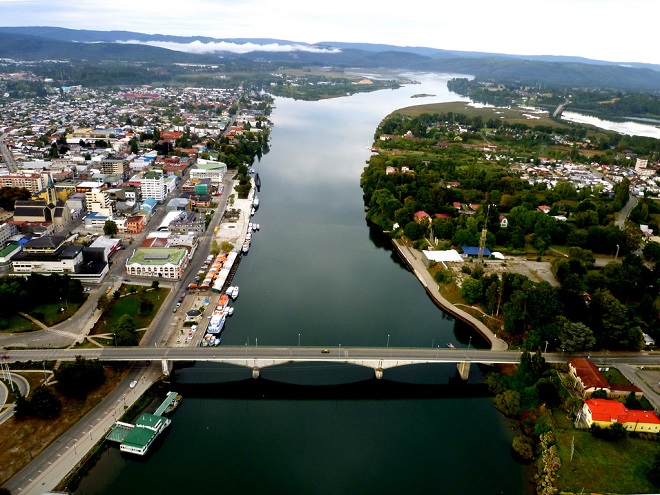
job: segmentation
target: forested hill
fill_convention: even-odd
[[[528,57],[471,52],[461,52],[419,47],[397,47],[389,45],[377,45],[328,42],[322,45],[310,45],[293,41],[251,38],[233,39],[217,39],[205,37],[185,37],[118,31],[73,30],[51,27],[0,27],[0,58],[19,60],[50,60],[91,61],[116,60],[150,62],[216,63],[229,59],[256,60],[282,64],[345,67],[377,68],[451,72],[506,82],[516,82],[528,85],[542,85],[548,88],[574,87],[587,88],[602,88],[627,91],[658,92],[660,88],[660,67],[649,65],[644,68],[623,66],[605,62],[557,57],[550,57],[552,62],[545,61],[548,57]],[[198,54],[169,50],[143,44],[116,43],[130,40],[143,42],[163,41],[180,43],[182,47],[194,41],[203,43],[216,42],[268,44],[273,43],[304,46],[306,49],[287,51],[256,51],[238,55],[229,51]],[[333,50],[319,50],[325,47]]]

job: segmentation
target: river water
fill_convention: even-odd
[[[607,130],[627,135],[633,135],[650,137],[660,139],[660,129],[657,122],[653,126],[653,119],[647,119],[649,125],[640,121],[645,119],[636,119],[637,121],[628,120],[616,121],[607,120],[588,115],[570,111],[564,111],[561,116],[562,119],[578,123],[592,125]]]
[[[121,456],[115,446],[108,449],[75,491],[80,494],[211,493],[263,493],[366,494],[435,493],[524,494],[528,470],[511,460],[510,445],[514,432],[484,393],[482,373],[473,365],[468,385],[458,382],[452,365],[418,366],[386,370],[384,380],[374,380],[372,370],[344,365],[288,365],[263,369],[260,380],[249,379],[249,370],[209,364],[200,364],[178,370],[173,388],[185,395],[170,428],[145,459]],[[277,98],[270,153],[254,166],[261,178],[260,207],[254,219],[262,228],[254,234],[250,252],[242,260],[233,283],[240,286],[240,296],[223,332],[223,345],[285,345],[323,346],[335,351],[341,346],[443,346],[450,341],[460,348],[487,346],[474,332],[439,309],[391,248],[389,241],[366,224],[359,179],[369,155],[374,131],[382,119],[394,109],[426,103],[465,100],[445,88],[450,75],[414,75],[422,84],[319,102],[303,102]],[[411,99],[412,95],[422,93],[436,96]]]

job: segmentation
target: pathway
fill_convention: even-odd
[[[491,331],[486,325],[465,311],[458,308],[443,297],[437,284],[428,271],[421,257],[421,253],[413,250],[403,244],[398,240],[393,240],[393,245],[401,255],[415,275],[425,288],[430,297],[441,307],[451,314],[469,324],[490,342],[492,350],[504,350],[508,348],[508,344]]]

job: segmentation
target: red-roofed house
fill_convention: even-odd
[[[569,373],[575,380],[575,388],[580,391],[583,397],[590,397],[596,390],[604,390],[610,398],[626,398],[632,391],[639,400],[643,395],[642,391],[638,388],[632,385],[618,385],[610,384],[602,374],[593,362],[585,358],[577,358],[568,361]]]
[[[425,212],[420,210],[421,211],[417,211],[414,215],[415,219],[415,221],[419,223],[420,222],[425,218],[429,220],[430,222],[430,216],[429,214]]]
[[[461,203],[459,202],[453,202],[453,207],[457,209],[458,210],[462,209],[461,208]]]
[[[551,209],[551,207],[546,205],[541,205],[537,207],[538,210],[542,212],[548,214]]]
[[[499,217],[500,227],[503,228],[508,228],[508,221],[506,217],[501,215]]]
[[[450,214],[442,213],[436,213],[434,216],[439,219],[452,219],[452,217]]]
[[[653,412],[638,410],[630,410],[626,408],[624,404],[616,400],[598,399],[589,399],[584,402],[582,411],[586,424],[590,427],[595,424],[606,429],[614,423],[621,423],[627,431],[631,431],[643,433],[656,433],[660,432],[660,419]]]

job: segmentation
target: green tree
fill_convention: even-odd
[[[29,400],[30,402],[30,408],[33,416],[46,419],[52,419],[58,417],[61,411],[62,405],[58,397],[53,392],[50,387],[42,385],[33,391],[32,396]]]
[[[130,315],[124,314],[118,320],[113,329],[114,337],[115,335],[116,345],[121,346],[133,346],[137,345],[138,341],[136,333],[137,325]]]
[[[220,248],[218,244],[218,241],[214,239],[212,242],[211,247],[209,252],[214,256],[216,256],[219,254],[220,250]]]
[[[593,349],[596,344],[596,340],[591,329],[581,322],[573,322],[560,315],[558,318],[560,344],[562,349],[568,352],[580,352]]]
[[[75,362],[64,362],[55,371],[55,376],[58,391],[67,396],[79,398],[85,398],[88,393],[102,384],[105,380],[105,375],[104,370],[101,364],[98,360],[90,360],[77,356]]]
[[[526,436],[522,435],[518,435],[513,439],[512,444],[512,448],[515,454],[522,460],[526,462],[531,461],[533,457],[533,445],[531,441]]]
[[[517,416],[520,408],[520,402],[521,398],[519,392],[512,390],[505,390],[505,391],[495,396],[493,400],[495,407],[506,416],[511,417]]]
[[[118,230],[117,224],[113,221],[111,220],[107,220],[104,224],[103,230],[105,235],[109,237],[113,237],[117,234]]]
[[[472,278],[468,278],[463,281],[461,288],[461,296],[464,301],[468,304],[473,304],[479,302],[481,299],[483,291],[482,285],[482,281]]]
[[[151,283],[151,288],[155,290],[158,290],[159,288],[159,281],[157,280],[153,280]]]
[[[643,249],[643,254],[646,259],[656,262],[660,259],[660,243],[652,241],[648,241],[645,245]]]

